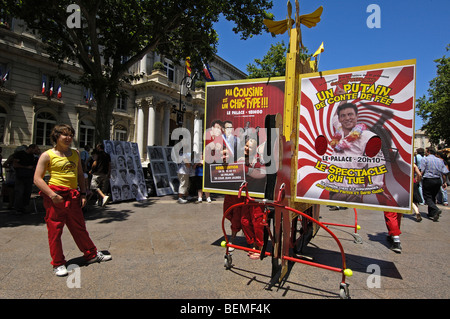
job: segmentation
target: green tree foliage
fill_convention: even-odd
[[[428,90],[428,97],[424,96],[416,100],[417,113],[424,121],[423,129],[429,137],[431,142],[438,144],[440,140],[444,140],[447,145],[450,144],[450,57],[443,56],[443,57],[435,60],[437,67],[437,76],[429,82],[430,86]],[[447,51],[450,51],[450,45],[447,45]]]
[[[262,60],[259,59],[255,59],[255,64],[248,64],[247,66],[248,78],[265,78],[272,77],[285,76],[286,68],[286,57],[288,50],[283,40],[275,45],[272,44],[267,53]],[[308,61],[312,56],[307,54],[308,50],[307,48],[303,48],[300,53],[300,59],[303,61]]]
[[[255,59],[255,64],[248,64],[247,66],[248,78],[264,78],[271,77],[284,76],[286,69],[286,57],[287,49],[285,45],[284,41],[281,42],[274,45],[272,44],[269,50],[262,60],[258,59]]]
[[[60,64],[75,63],[81,66],[84,72],[78,79],[65,77],[65,81],[91,88],[97,101],[96,140],[108,139],[115,98],[120,91],[122,83],[132,81],[137,75],[128,74],[128,69],[148,53],[154,51],[170,59],[176,63],[190,55],[193,68],[201,66],[201,59],[211,61],[216,51],[218,36],[213,24],[218,21],[221,14],[228,20],[235,22],[234,32],[240,34],[242,39],[259,34],[264,30],[263,19],[267,16],[266,10],[272,8],[272,1],[268,0],[97,0],[0,0],[2,10],[24,21],[29,29],[40,35],[52,60]],[[66,12],[70,4],[76,4],[80,8],[81,20],[81,27],[70,28],[66,22],[73,12]]]

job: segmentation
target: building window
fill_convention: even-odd
[[[116,100],[116,110],[121,111],[127,112],[127,97],[123,95],[120,95]]]
[[[83,103],[91,105],[95,104],[95,102],[96,102],[94,97],[93,92],[90,88],[84,88]]]
[[[127,141],[127,132],[126,128],[122,125],[116,125],[114,131],[114,140],[119,141]]]
[[[50,98],[57,98],[58,90],[59,85],[61,84],[57,77],[51,74],[42,74],[41,87],[40,91],[42,92],[40,93]]]
[[[174,76],[175,74],[175,70],[174,66],[172,62],[168,60],[165,60],[164,63],[164,69],[167,75],[168,79],[170,82],[174,82],[175,80]]]
[[[92,149],[95,145],[94,134],[94,126],[91,122],[87,121],[81,121],[80,126],[80,130],[79,137],[80,135],[79,141],[79,145],[82,149],[85,145],[89,145]]]
[[[50,134],[56,123],[56,120],[53,115],[47,112],[42,112],[37,115],[36,120],[36,144],[42,146],[52,146],[53,144],[50,140]]]

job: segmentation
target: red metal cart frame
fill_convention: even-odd
[[[342,244],[333,232],[326,226],[332,223],[323,223],[317,220],[305,213],[281,204],[284,196],[284,183],[280,188],[276,201],[260,200],[254,199],[249,196],[245,183],[239,189],[238,197],[242,196],[242,190],[246,193],[244,201],[230,206],[224,213],[222,221],[222,228],[224,235],[224,241],[221,246],[226,247],[225,262],[225,267],[229,270],[232,266],[232,260],[229,248],[237,249],[249,252],[261,253],[261,259],[267,256],[278,259],[283,263],[287,261],[303,264],[335,272],[342,273],[342,278],[340,284],[340,297],[345,299],[349,298],[349,294],[348,285],[345,281],[347,276],[352,276],[352,271],[346,267],[346,262],[344,250]],[[289,253],[289,250],[295,242],[296,238],[291,238],[287,241],[282,241],[282,245],[281,254],[273,252],[261,251],[246,247],[230,243],[225,229],[225,222],[227,214],[232,210],[243,205],[259,206],[263,206],[266,215],[268,211],[267,208],[272,207],[285,215],[289,213],[296,214],[294,218],[298,218],[302,221],[307,220],[317,225],[322,228],[334,239],[338,246],[340,252],[342,263],[342,268],[330,266],[298,258]],[[269,217],[265,215],[263,221],[263,225],[269,233],[271,239],[281,238],[281,234],[276,233],[275,228],[273,234],[270,230],[269,224],[265,222]],[[278,223],[275,220],[274,224]]]

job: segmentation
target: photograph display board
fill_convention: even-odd
[[[111,172],[110,183],[112,198],[112,202],[117,202],[135,199],[136,200],[143,200],[147,198],[148,194],[141,162],[138,144],[136,143],[121,141],[104,140],[105,152],[109,154],[111,158]]]
[[[270,161],[271,151],[267,142],[266,117],[278,114],[283,115],[285,82],[284,78],[277,78],[215,82],[209,82],[206,86],[205,127],[203,183],[205,192],[237,195],[239,188],[243,182],[248,182],[248,190],[251,195],[257,197],[263,197],[266,183],[266,172],[273,169],[276,161]],[[249,147],[246,163],[245,147],[247,143]],[[226,153],[224,158],[224,149]]]
[[[174,194],[178,193],[179,181],[177,173],[178,168],[178,164],[173,161],[171,156],[172,148],[174,147],[164,147],[164,151],[166,159],[167,169],[169,181],[169,183],[171,187]]]
[[[305,202],[408,213],[411,211],[411,202],[413,177],[412,168],[414,125],[415,85],[415,60],[395,62],[304,75],[300,76],[301,86],[301,96],[299,118],[299,132],[296,200]]]
[[[171,153],[172,147],[152,146],[147,146],[149,156],[152,173],[153,180],[155,185],[156,191],[157,196],[162,196],[177,193],[179,183],[177,175],[177,164],[172,161],[171,157]]]

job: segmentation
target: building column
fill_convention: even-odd
[[[193,158],[196,162],[200,160],[199,156],[202,152],[203,151],[202,146],[202,120],[198,111],[194,111],[194,120],[193,141],[193,150],[194,154],[198,155],[197,158]]]
[[[162,146],[166,146],[169,145],[170,139],[170,118],[171,110],[170,106],[166,105],[164,107],[163,126],[163,135]]]
[[[144,113],[142,107],[142,99],[140,99],[135,101],[137,109],[137,123],[136,127],[137,137],[137,143],[139,148],[140,154],[144,154]]]
[[[148,146],[152,146],[155,145],[155,130],[156,118],[154,102],[154,98],[152,97],[150,98],[146,98],[149,107],[148,114],[148,123],[147,128],[148,126],[148,131],[147,142]]]

